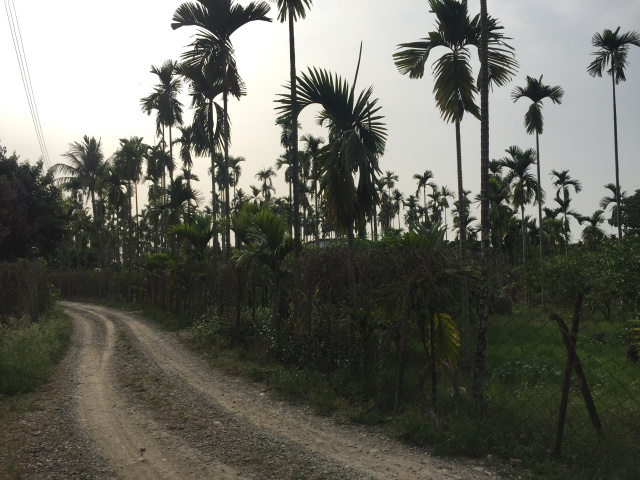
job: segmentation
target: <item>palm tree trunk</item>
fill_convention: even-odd
[[[294,17],[293,2],[289,1],[288,6],[290,61],[290,73],[291,95],[292,106],[291,135],[293,200],[294,247],[294,255],[296,260],[300,257],[301,247],[300,233],[299,196],[299,187],[298,183],[299,173],[298,144],[298,120],[297,97],[296,66],[295,48]]]
[[[424,217],[424,222],[426,226],[427,224],[427,217],[426,198],[426,185],[423,185],[423,199]]]
[[[461,154],[460,120],[456,120],[455,124],[456,134],[457,167],[458,185],[458,198],[459,230],[461,254],[462,258],[466,258],[467,249],[466,226],[466,209],[463,185],[462,159]]]
[[[541,260],[543,259],[544,247],[545,240],[544,236],[543,227],[542,212],[543,204],[541,191],[540,156],[539,139],[539,135],[536,131],[536,146],[537,168],[537,183],[538,181],[537,190],[538,209],[539,231],[540,255]]]
[[[615,160],[616,191],[616,204],[617,208],[616,215],[616,220],[618,228],[618,239],[622,239],[622,231],[620,217],[621,206],[620,201],[620,193],[619,170],[618,145],[617,124],[617,110],[616,103],[615,80],[615,69],[613,64],[612,66],[612,75],[613,103],[614,132]]]
[[[132,205],[131,198],[132,190],[131,185],[131,181],[129,181],[128,196],[128,223],[127,227],[129,239],[128,240],[128,263],[127,286],[127,291],[126,302],[130,302],[132,300],[131,291],[131,278],[133,246],[132,243],[134,240],[132,233],[132,226],[133,224],[131,216]]]
[[[467,249],[466,226],[466,209],[462,173],[461,141],[460,130],[460,121],[457,119],[455,123],[456,131],[457,168],[458,178],[458,203],[460,236],[461,262],[466,264]],[[462,278],[461,293],[461,350],[463,359],[470,357],[469,326],[469,289],[467,276]]]
[[[217,292],[217,255],[219,246],[217,228],[217,208],[215,168],[215,149],[212,141],[210,148],[211,174],[212,190],[212,211],[213,219],[212,223],[213,235],[212,273],[211,286],[211,295],[212,303],[215,301]],[[214,135],[213,124],[213,116],[214,112],[213,101],[212,98],[209,103],[209,129],[212,139]]]
[[[489,103],[488,46],[487,17],[487,5],[486,0],[481,0],[481,83],[480,87],[481,105],[481,236],[482,255],[480,292],[478,306],[478,331],[476,345],[476,358],[472,391],[474,401],[478,406],[483,399],[486,352],[486,332],[488,324],[489,310],[489,255],[491,227],[489,202]]]
[[[522,206],[521,209],[521,230],[523,249],[523,263],[526,263],[526,228],[524,210],[524,206]]]
[[[225,245],[223,258],[228,259],[230,254],[230,232],[229,209],[229,178],[228,174],[229,170],[229,137],[228,104],[227,70],[225,67],[225,88],[223,93],[224,125],[224,173],[223,178],[225,197],[225,213],[226,227],[225,231],[226,237],[224,241]]]

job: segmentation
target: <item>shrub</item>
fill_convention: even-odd
[[[28,317],[24,316],[19,319],[12,319],[7,323],[0,326],[0,394],[11,395],[30,391],[48,380],[52,374],[56,363],[61,359],[69,342],[72,327],[69,319],[57,308],[42,317],[38,323],[32,323]]]

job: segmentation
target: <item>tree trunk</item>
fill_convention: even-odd
[[[617,110],[616,103],[615,80],[615,67],[612,63],[612,75],[613,101],[614,134],[615,156],[615,165],[616,187],[616,203],[617,209],[616,214],[616,218],[618,229],[618,239],[622,239],[622,230],[620,218],[621,206],[620,192],[619,171],[618,145],[617,124]]]
[[[215,149],[212,141],[210,148],[211,176],[212,188],[212,211],[213,219],[212,223],[213,235],[212,271],[211,288],[211,296],[212,304],[215,300],[217,291],[217,255],[219,246],[217,228],[217,206],[215,170]],[[213,105],[213,101],[211,98],[209,105],[209,127],[211,134],[211,138],[212,140],[214,135],[213,124],[213,115],[215,111]]]
[[[460,126],[460,121],[456,120],[455,124],[456,136],[457,169],[458,181],[458,205],[460,246],[461,254],[461,262],[465,265],[467,254],[466,221],[466,206],[463,183]],[[462,366],[469,366],[470,362],[469,322],[468,287],[468,281],[467,277],[462,277],[461,306],[461,340]]]
[[[294,253],[295,259],[299,258],[301,250],[300,232],[299,199],[299,170],[298,147],[298,120],[297,97],[296,63],[295,50],[294,17],[293,2],[288,2],[290,62],[290,77],[292,108],[291,131],[292,172],[293,196],[293,212],[294,234]]]
[[[488,55],[487,8],[486,0],[481,0],[481,83],[480,87],[481,105],[481,236],[482,257],[481,262],[481,275],[480,292],[478,306],[478,331],[476,345],[476,354],[472,392],[473,399],[477,406],[481,405],[483,397],[485,370],[486,348],[486,332],[488,324],[489,310],[489,298],[490,278],[489,274],[490,238],[489,179],[489,94]]]
[[[223,258],[228,259],[230,255],[230,229],[229,206],[229,135],[228,106],[227,67],[225,65],[225,88],[223,93],[224,125],[224,173],[223,178],[225,197],[225,217],[226,223],[224,245],[225,243],[225,248],[223,250]]]

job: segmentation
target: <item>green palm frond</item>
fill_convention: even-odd
[[[615,72],[614,80],[616,85],[622,81],[626,81],[625,73],[625,69],[628,64],[627,58],[629,47],[633,45],[640,47],[640,35],[635,31],[627,32],[619,36],[620,26],[614,31],[606,29],[601,33],[596,33],[592,38],[592,45],[599,50],[592,53],[596,58],[591,62],[587,68],[587,72],[592,76],[596,77],[601,77],[603,72],[611,74]]]
[[[429,335],[428,344],[431,355],[431,360],[436,362],[445,361],[453,368],[457,368],[460,351],[460,334],[457,326],[450,315],[445,313],[435,313],[433,319],[434,335],[432,339]]]

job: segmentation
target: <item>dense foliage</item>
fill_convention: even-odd
[[[62,198],[60,189],[55,186],[53,173],[43,171],[42,161],[33,166],[28,163],[20,162],[17,153],[7,156],[6,148],[0,147],[0,260],[14,260],[18,258],[41,258],[52,260],[59,248],[59,243],[65,233],[69,220],[68,210]]]

